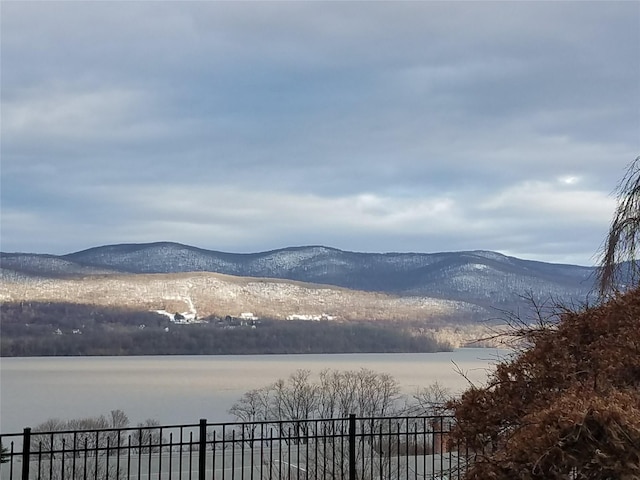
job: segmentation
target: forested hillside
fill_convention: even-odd
[[[44,303],[6,303],[1,305],[2,331],[0,350],[2,356],[91,355],[188,355],[306,353],[416,352],[447,351],[451,346],[434,338],[416,325],[404,323],[354,322],[346,323],[298,321],[283,321],[264,319],[248,322],[233,318],[206,318],[203,323],[183,325],[171,322],[167,317],[150,312],[72,304]]]

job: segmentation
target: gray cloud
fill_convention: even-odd
[[[117,3],[5,2],[2,8],[2,250],[61,253],[105,243],[170,240],[221,250],[252,251],[298,244],[324,244],[344,249],[374,251],[490,249],[531,258],[589,264],[605,233],[614,205],[610,194],[628,162],[640,153],[640,5],[630,2],[451,2],[336,3],[142,2]]]

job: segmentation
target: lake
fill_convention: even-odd
[[[195,423],[202,417],[212,422],[232,420],[227,411],[244,392],[270,384],[280,378],[285,378],[298,369],[308,369],[315,375],[324,369],[353,370],[364,368],[393,375],[407,394],[436,381],[456,392],[463,391],[467,382],[456,371],[455,362],[473,382],[482,383],[492,365],[509,351],[493,349],[459,349],[453,352],[394,354],[321,354],[299,355],[84,357],[50,357],[4,358],[0,359],[0,433],[20,432],[25,426],[33,427],[50,418],[72,419],[105,414],[114,409],[126,411],[133,425],[151,417],[164,424]]]

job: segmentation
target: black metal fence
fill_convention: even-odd
[[[23,433],[0,435],[3,447],[0,480],[74,480],[78,479],[89,480],[264,480],[282,479],[291,480],[397,480],[458,479],[462,477],[471,458],[469,452],[459,445],[452,445],[448,437],[454,419],[446,416],[359,418],[352,414],[349,418],[240,423],[209,423],[204,419],[195,424],[91,430],[81,430],[37,432],[25,427]]]

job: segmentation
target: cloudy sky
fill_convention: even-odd
[[[251,252],[312,243],[356,251],[406,251],[429,252],[486,249],[530,259],[593,265],[615,207],[613,192],[627,165],[640,153],[640,2],[152,2],[1,2],[1,250],[64,254],[103,244],[170,240],[213,250]]]

